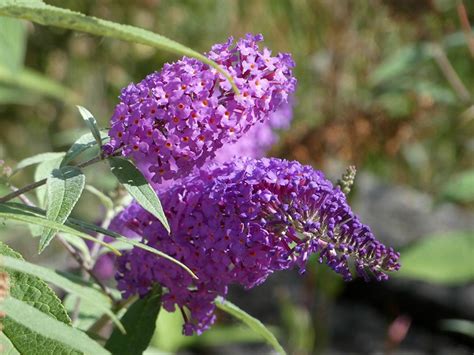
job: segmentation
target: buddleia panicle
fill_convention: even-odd
[[[223,145],[234,142],[257,123],[266,121],[280,106],[288,101],[288,96],[295,91],[296,80],[291,73],[294,63],[290,55],[282,52],[273,57],[268,48],[260,49],[258,43],[264,39],[261,35],[254,36],[249,34],[235,43],[231,37],[226,43],[214,45],[206,55],[218,64],[232,76],[240,92],[238,96],[232,89],[230,82],[214,68],[195,59],[185,57],[174,63],[166,64],[161,71],[153,73],[137,84],[131,84],[122,90],[119,103],[116,107],[111,120],[111,127],[109,131],[110,143],[104,147],[105,153],[109,154],[121,148],[121,155],[133,158],[138,165],[147,167],[155,183],[187,175],[193,168],[202,166]]]
[[[237,158],[220,165],[208,165],[161,194],[161,199],[172,230],[169,235],[157,219],[134,203],[120,216],[124,227],[144,238],[144,242],[182,261],[196,273],[199,279],[195,280],[179,266],[140,249],[134,249],[119,259],[117,276],[118,286],[126,298],[133,294],[145,295],[156,282],[165,287],[162,306],[171,311],[177,306],[188,312],[184,329],[185,334],[200,333],[208,328],[215,320],[213,301],[217,295],[226,296],[228,285],[237,284],[249,289],[263,282],[275,271],[297,267],[304,273],[309,256],[313,254],[347,280],[352,279],[351,262],[359,275],[368,281],[371,276],[378,280],[387,280],[387,272],[398,270],[399,254],[377,241],[368,227],[360,222],[347,203],[344,193],[325,178],[322,173],[300,163],[270,158],[259,159]]]

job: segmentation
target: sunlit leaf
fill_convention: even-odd
[[[62,162],[61,161],[61,166],[67,165],[73,160],[81,154],[86,151],[93,148],[97,148],[97,142],[92,133],[91,132],[81,136],[80,138],[76,140],[67,152]],[[99,132],[101,139],[101,143],[108,141],[108,136],[106,132],[101,131]]]
[[[30,0],[2,0],[0,3],[0,15],[26,19],[44,25],[51,25],[94,34],[100,36],[110,37],[135,43],[149,45],[158,49],[165,50],[181,55],[193,57],[215,68],[225,76],[231,83],[235,92],[239,92],[234,82],[229,74],[217,64],[201,54],[179,43],[158,34],[139,28],[128,25],[124,25],[93,17],[90,17],[80,13],[57,7],[46,4],[40,1]]]
[[[18,163],[12,173],[13,174],[19,171],[20,170],[32,165],[38,164],[43,162],[57,159],[61,158],[65,156],[65,152],[48,152],[44,153],[41,153],[24,159],[19,162]]]
[[[143,208],[155,216],[163,225],[168,232],[170,232],[170,228],[162,207],[161,203],[156,193],[140,171],[128,160],[123,158],[113,157],[108,159],[111,167],[112,173],[116,176],[119,181]]]
[[[84,188],[85,182],[85,176],[79,168],[75,167],[66,166],[59,169],[54,170],[48,179],[46,184],[48,193],[48,206],[46,215],[47,219],[60,223],[64,223],[72,211],[80,197]],[[57,231],[57,230],[45,228],[41,236],[39,250],[40,253],[47,247]]]
[[[37,224],[57,229],[70,234],[79,236],[84,239],[93,241],[106,247],[116,254],[120,255],[119,251],[114,248],[111,244],[105,243],[86,234],[80,231],[83,230],[92,231],[106,235],[133,246],[147,251],[164,258],[176,264],[182,268],[194,278],[198,278],[188,267],[178,260],[150,246],[128,238],[118,233],[84,221],[70,217],[68,219],[64,225],[62,225],[46,219],[44,210],[34,207],[16,203],[10,202],[6,203],[0,203],[0,218],[10,219],[31,224]]]
[[[77,106],[78,109],[80,113],[86,124],[90,130],[98,146],[101,147],[102,143],[102,139],[100,131],[96,120],[94,116],[85,108],[81,106]]]
[[[45,160],[37,165],[34,175],[34,181],[39,181],[46,178],[51,175],[52,171],[59,168],[62,160],[62,156],[48,160]],[[35,192],[38,202],[38,206],[44,208],[46,205],[47,188],[46,185],[36,187]]]
[[[108,248],[117,255],[122,255],[119,251],[110,246],[109,244],[95,238],[75,228],[49,220],[45,216],[45,210],[42,215],[35,214],[28,209],[29,206],[13,203],[0,203],[0,218],[3,218],[7,220],[11,220],[28,224],[37,225],[61,231],[102,245]]]

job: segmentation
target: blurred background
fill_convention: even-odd
[[[250,291],[232,289],[229,299],[271,327],[291,354],[472,354],[474,342],[474,35],[469,23],[474,24],[474,2],[447,0],[336,0],[223,0],[177,1],[143,0],[131,1],[119,0],[48,1],[48,3],[102,18],[150,29],[204,53],[213,44],[251,32],[264,34],[266,46],[277,52],[291,52],[295,60],[298,83],[291,128],[279,133],[280,139],[268,155],[298,160],[323,171],[335,182],[349,165],[355,165],[359,171],[349,200],[363,221],[371,226],[378,238],[402,252],[402,271],[386,283],[342,282],[340,277],[315,261],[303,277],[291,271],[274,275],[263,285]],[[122,87],[140,80],[177,56],[148,47],[56,28],[50,28],[0,18],[0,38],[15,44],[13,52],[0,49],[0,157],[10,166],[34,153],[63,151],[85,131],[75,104],[87,107],[105,129]],[[200,337],[180,337],[180,317],[162,312],[150,355],[161,351],[197,354],[269,353],[269,349],[252,332],[221,313],[217,326]],[[25,230],[0,229],[1,239],[20,249],[27,260],[57,267],[77,267],[57,244],[38,257],[36,244],[25,236]],[[98,165],[86,171],[89,182],[111,196],[116,195],[114,178]],[[105,217],[93,195],[84,195],[74,213],[90,221],[100,221]],[[30,168],[16,174],[14,182],[18,187],[34,180],[35,170]]]

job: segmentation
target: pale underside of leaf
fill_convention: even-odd
[[[32,165],[38,164],[43,162],[46,161],[52,160],[64,157],[65,153],[63,152],[47,152],[45,153],[41,153],[24,159],[19,162],[15,168],[12,173],[13,174],[19,171],[20,170]]]
[[[85,108],[81,106],[77,105],[77,107],[80,113],[86,124],[90,130],[98,146],[101,147],[102,141],[100,130],[99,130],[97,122],[94,116]]]
[[[81,238],[87,240],[97,243],[111,250],[115,255],[121,255],[121,253],[110,245],[79,230],[70,226],[51,221],[45,218],[45,211],[40,209],[36,209],[42,212],[44,214],[35,214],[35,209],[31,207],[20,204],[12,203],[0,203],[0,218],[2,218],[32,225],[38,225],[43,227],[55,229]]]
[[[87,354],[110,354],[97,343],[90,338],[84,333],[49,316],[26,303],[11,297],[4,300],[0,306],[1,310],[8,314],[11,319],[20,324],[45,337],[64,344],[72,348]]]
[[[170,228],[162,207],[161,203],[156,193],[143,175],[135,166],[132,162],[126,159],[117,157],[112,157],[108,159],[113,173],[119,181],[141,206],[156,217],[163,225],[169,234]]]
[[[97,142],[92,133],[90,132],[83,135],[76,140],[69,149],[66,154],[62,162],[61,161],[61,166],[67,165],[73,160],[77,157],[84,152],[97,146]],[[108,141],[108,136],[106,132],[100,130],[101,143]]]
[[[36,224],[57,229],[70,234],[78,236],[84,239],[98,243],[108,248],[117,255],[121,255],[119,251],[109,244],[96,239],[89,235],[82,232],[82,230],[93,231],[106,235],[123,242],[150,252],[166,259],[178,265],[190,274],[194,279],[199,279],[188,267],[178,260],[150,246],[128,238],[120,234],[93,224],[70,217],[64,225],[50,221],[45,218],[45,211],[41,209],[12,202],[7,203],[0,203],[0,218],[10,219],[29,224]]]
[[[48,220],[63,224],[69,216],[81,195],[85,185],[85,176],[78,167],[74,167],[66,166],[59,169],[55,169],[47,180],[48,206],[46,216]],[[41,252],[47,247],[54,236],[57,232],[57,230],[45,228],[41,236],[40,243],[39,252]]]

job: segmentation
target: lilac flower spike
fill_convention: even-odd
[[[267,48],[260,50],[258,43],[264,39],[261,35],[253,36],[249,34],[234,45],[231,37],[226,43],[214,45],[207,56],[223,67],[234,79],[241,95],[236,95],[227,79],[215,69],[195,59],[184,57],[179,61],[171,64],[166,64],[161,71],[150,74],[138,84],[131,84],[122,91],[118,104],[111,119],[110,144],[105,147],[106,153],[121,148],[124,156],[133,157],[139,165],[149,167],[154,182],[159,183],[166,180],[186,175],[195,167],[201,167],[207,159],[213,157],[216,150],[224,145],[235,141],[258,122],[264,122],[288,97],[295,89],[296,80],[292,75],[293,62],[289,54],[279,54],[273,57]]]
[[[144,237],[144,242],[165,252],[183,262],[197,274],[200,279],[194,280],[175,264],[140,249],[134,249],[119,259],[117,276],[118,286],[126,298],[135,293],[145,295],[155,282],[164,286],[163,307],[172,312],[176,305],[187,312],[184,334],[200,333],[208,328],[215,320],[213,300],[219,295],[226,296],[228,285],[237,283],[249,289],[263,282],[272,272],[298,266],[303,273],[310,254],[317,254],[321,263],[325,263],[347,280],[351,280],[350,263],[354,263],[357,273],[368,280],[371,273],[378,281],[387,279],[386,272],[398,270],[398,254],[375,239],[369,228],[361,223],[348,206],[345,196],[338,187],[334,187],[321,173],[299,163],[276,159],[266,159],[237,158],[223,165],[209,165],[162,194],[162,202],[171,227],[170,236],[164,229],[159,221],[147,212],[133,204],[128,208],[129,229]]]
[[[293,116],[292,99],[287,103],[282,103],[275,112],[273,112],[267,121],[257,123],[235,143],[225,145],[217,151],[213,162],[227,162],[236,156],[243,157],[260,158],[264,157],[267,152],[278,140],[278,136],[275,130],[278,129],[288,128]]]

